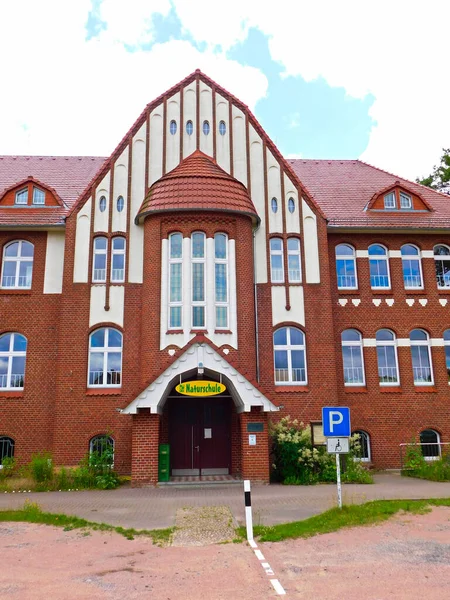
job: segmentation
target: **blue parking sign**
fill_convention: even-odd
[[[347,407],[323,407],[322,410],[323,433],[325,437],[351,437],[350,413],[350,409]]]

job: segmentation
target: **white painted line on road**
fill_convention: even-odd
[[[257,545],[255,541],[253,540],[255,539],[250,539],[252,540],[248,540],[249,545],[254,549],[258,548],[257,547]]]
[[[276,592],[280,595],[286,595],[286,592],[280,583],[278,579],[271,579],[270,581],[274,588]]]
[[[265,562],[263,564],[262,562],[262,567],[263,567],[267,575],[273,576],[274,574],[273,570],[271,568],[269,563]]]
[[[260,561],[264,561],[265,560],[264,556],[260,550],[256,549],[257,550],[254,550],[256,556]]]

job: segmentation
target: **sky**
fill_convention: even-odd
[[[0,3],[0,61],[2,77],[0,100],[0,154],[65,155],[110,155],[147,103],[198,68],[248,105],[285,157],[329,159],[360,159],[409,179],[428,175],[441,156],[443,147],[450,148],[450,78],[448,74],[448,24],[450,20],[449,0],[288,0],[228,0],[224,4],[211,0],[5,0]]]

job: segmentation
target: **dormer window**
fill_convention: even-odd
[[[44,205],[45,203],[45,192],[42,190],[38,188],[34,187],[33,190],[33,204],[36,205]]]
[[[396,201],[395,194],[394,192],[390,192],[384,196],[384,208],[387,209],[396,209]]]
[[[408,210],[408,209],[412,209],[412,200],[411,196],[403,192],[400,192],[400,208]]]
[[[20,205],[27,205],[28,201],[28,188],[26,188],[16,192],[15,199],[15,204]]]

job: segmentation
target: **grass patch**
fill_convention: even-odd
[[[431,510],[431,506],[450,506],[450,498],[440,498],[438,499],[416,500],[381,500],[373,501],[360,505],[344,505],[342,509],[333,508],[323,513],[301,521],[270,526],[254,526],[254,535],[262,542],[273,542],[282,541],[287,539],[306,538],[321,534],[334,532],[342,528],[354,527],[368,525],[385,521],[400,511],[415,514],[423,514]],[[246,539],[246,530],[243,526],[236,531],[241,539]]]
[[[23,508],[18,510],[10,510],[0,511],[0,522],[25,522],[49,525],[61,527],[66,531],[77,529],[85,530],[82,535],[88,535],[89,530],[108,532],[115,532],[131,540],[138,536],[143,536],[150,537],[155,545],[164,546],[169,545],[172,539],[174,528],[159,529],[153,530],[138,530],[130,528],[117,527],[103,523],[92,522],[75,516],[43,512],[37,503],[26,502]]]

